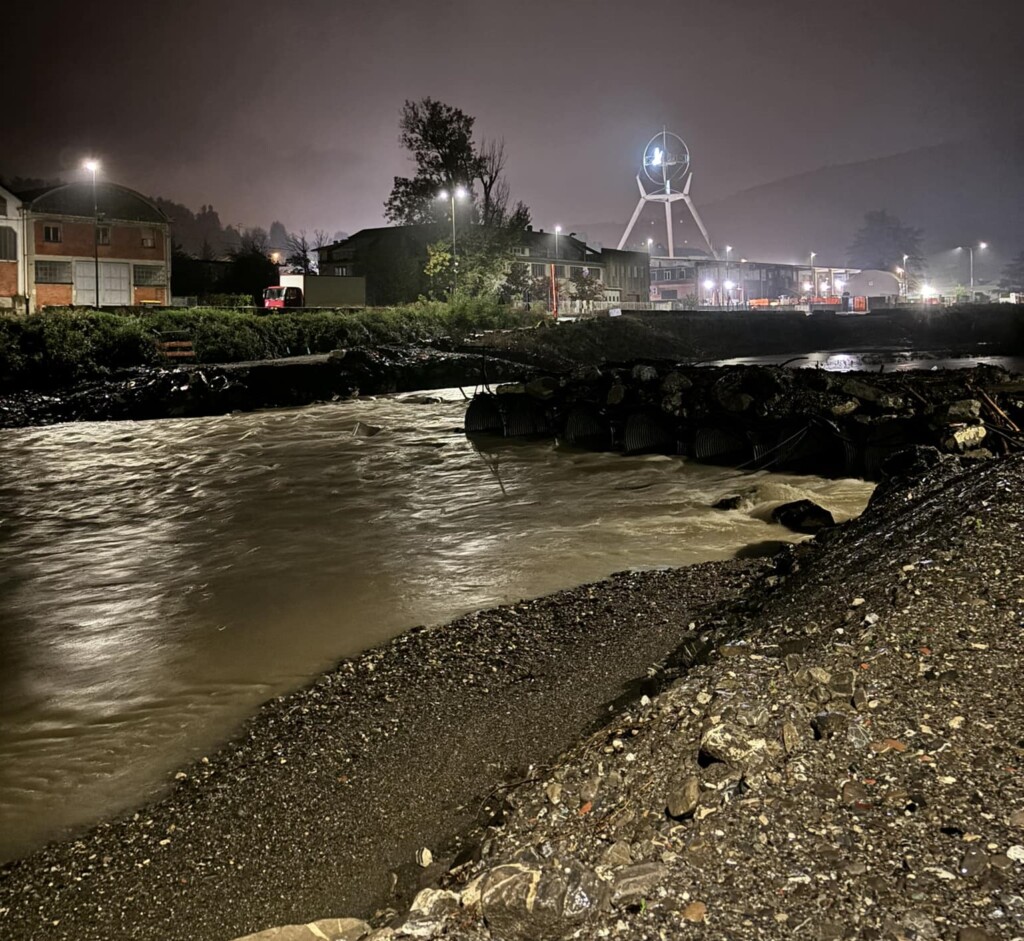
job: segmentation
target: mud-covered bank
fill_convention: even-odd
[[[376,347],[339,350],[332,354],[220,365],[189,365],[132,368],[111,373],[108,377],[67,387],[0,394],[0,428],[82,421],[143,420],[177,417],[198,417],[277,407],[292,407],[356,396],[478,385],[521,379],[533,375],[531,366],[479,353],[461,353],[414,347]]]

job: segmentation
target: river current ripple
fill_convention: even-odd
[[[157,795],[180,767],[226,740],[262,701],[300,685],[336,662],[419,624],[439,624],[468,611],[547,593],[629,568],[671,566],[730,557],[742,546],[768,539],[799,539],[765,520],[777,502],[811,495],[842,519],[860,513],[872,488],[861,481],[736,472],[664,457],[627,457],[571,451],[549,443],[494,442],[491,450],[476,450],[460,431],[466,402],[458,391],[423,396],[403,396],[220,417],[140,423],[89,423],[0,431],[0,862]],[[745,495],[740,510],[712,511],[711,503],[731,492]]]

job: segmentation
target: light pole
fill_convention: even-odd
[[[974,246],[966,246],[966,249],[969,254],[969,267],[970,287],[973,301],[973,295],[975,283],[974,276],[974,262],[973,260]],[[981,242],[977,245],[979,249],[986,249],[989,245],[985,242]],[[959,246],[958,249],[962,250],[964,246]]]
[[[457,292],[458,264],[457,258],[455,202],[457,198],[462,200],[466,195],[466,190],[461,186],[456,186],[450,193],[446,190],[442,190],[438,195],[438,199],[445,200],[450,200],[452,227],[452,244],[453,278],[452,298],[453,300]]]
[[[92,190],[94,209],[94,309],[98,310],[100,306],[100,287],[98,250],[99,246],[98,203],[97,194],[96,175],[100,165],[96,159],[88,159],[83,162],[84,169],[91,173],[92,183]]]
[[[557,319],[559,311],[559,296],[560,292],[558,278],[559,242],[559,237],[562,229],[560,225],[556,225],[554,229],[555,239],[555,264],[551,267],[552,275],[551,279],[552,301],[552,309],[554,317]]]

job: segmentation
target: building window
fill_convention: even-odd
[[[333,270],[334,276],[341,277],[347,277],[351,276],[351,271],[349,265],[342,265],[340,266],[335,266]]]
[[[546,276],[546,266],[543,264],[533,263],[531,266],[531,277],[538,278]]]
[[[102,245],[110,245],[110,226],[97,226],[97,244]]]
[[[56,224],[54,225],[44,225],[44,242],[49,243],[60,243],[62,240],[61,226]]]
[[[72,284],[72,264],[68,261],[35,261],[35,280],[37,284]]]
[[[133,270],[134,286],[162,286],[166,285],[166,268],[162,265],[135,265]]]
[[[7,226],[0,226],[0,261],[17,261],[17,242],[15,230],[11,227]]]
[[[155,234],[152,229],[141,229],[141,245],[145,248],[155,248],[156,244]]]

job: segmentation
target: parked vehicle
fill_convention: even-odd
[[[365,306],[365,280],[360,277],[343,277],[295,274],[281,276],[279,285],[267,287],[263,293],[263,306],[270,309],[283,308],[321,308],[360,307]]]

